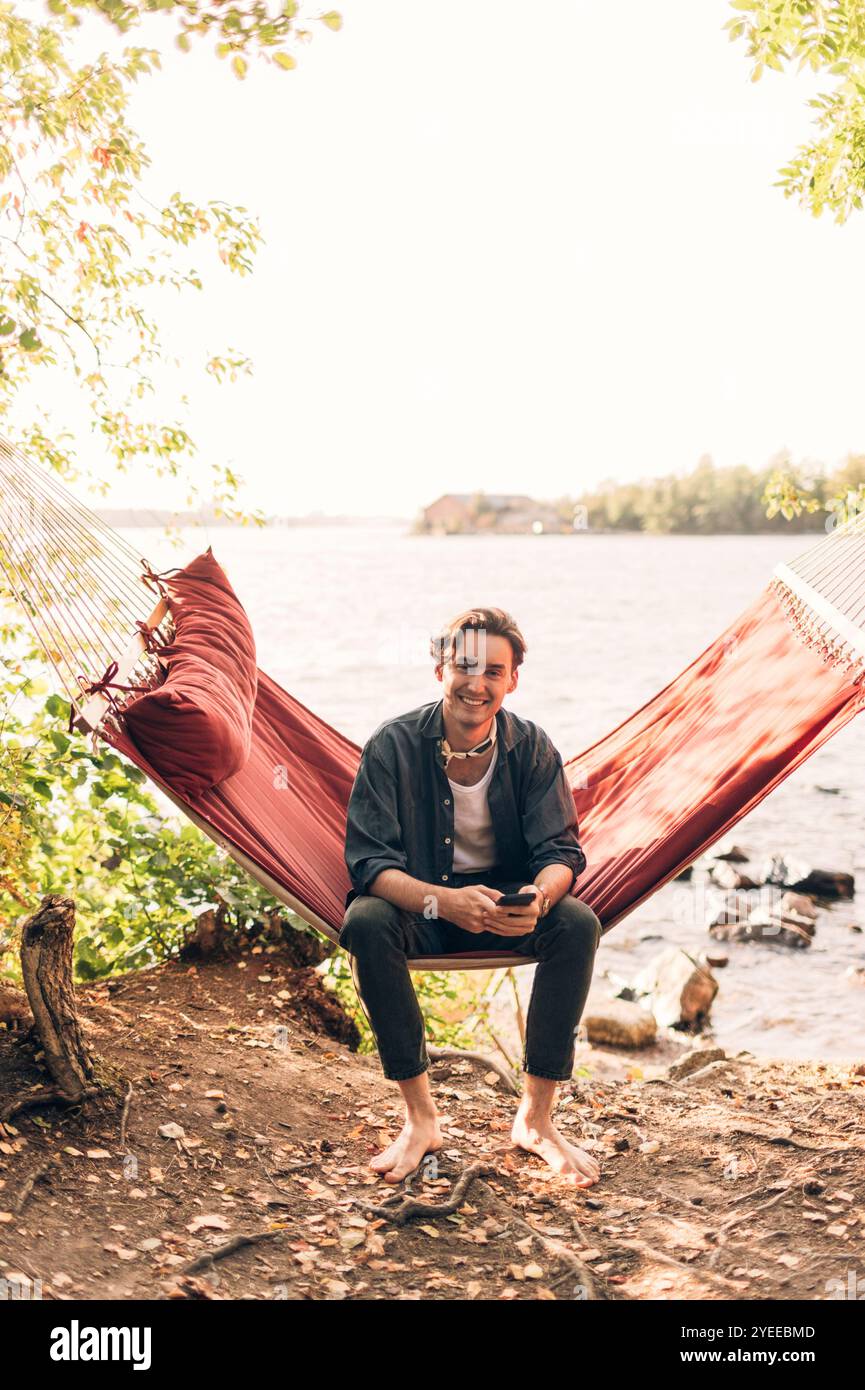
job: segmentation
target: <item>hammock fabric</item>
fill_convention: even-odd
[[[588,864],[574,891],[596,911],[605,932],[708,848],[865,706],[865,515],[809,548],[792,566],[779,566],[765,590],[717,639],[662,691],[605,737],[566,763]],[[259,670],[250,759],[241,770],[190,803],[168,788],[123,730],[122,705],[98,724],[99,735],[152,778],[189,817],[304,919],[336,940],[350,883],[343,858],[346,807],[361,750]],[[78,709],[85,705],[83,694],[105,691],[104,674],[153,603],[140,578],[159,590],[161,581],[124,541],[78,503],[71,503],[56,480],[0,444],[0,559],[10,583]],[[503,950],[411,962],[417,969],[524,963],[524,958]],[[40,498],[38,523],[29,513],[23,533],[9,524],[9,496],[31,498],[36,489]],[[146,631],[136,646],[139,685],[157,681]],[[124,581],[115,583],[112,606],[106,607],[106,582],[115,569]],[[75,564],[68,563],[70,533],[75,536]],[[54,508],[65,527],[59,545]],[[81,631],[83,611],[90,617],[86,641]]]
[[[573,790],[588,865],[574,891],[596,911],[605,932],[708,848],[858,711],[865,704],[863,685],[829,669],[816,651],[794,638],[777,596],[770,587],[730,628],[665,689],[611,733],[565,765]],[[260,867],[337,934],[342,922],[349,883],[343,859],[345,812],[361,750],[260,672],[250,759],[242,770],[186,807]],[[158,773],[142,758],[126,733],[105,731],[112,745],[159,783]]]

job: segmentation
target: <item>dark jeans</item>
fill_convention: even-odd
[[[588,993],[602,925],[590,906],[567,894],[537,924],[534,931],[517,936],[503,936],[493,932],[471,933],[442,918],[425,919],[372,894],[354,897],[345,914],[338,943],[351,953],[352,976],[361,1003],[375,1037],[384,1074],[390,1080],[406,1080],[428,1070],[423,1018],[410,977],[407,959],[482,950],[519,953],[537,961],[527,1019],[523,1069],[530,1074],[556,1080],[569,1080],[573,1072],[575,1036]],[[498,869],[452,875],[452,888],[481,883],[504,891],[516,891],[529,880],[504,877]]]

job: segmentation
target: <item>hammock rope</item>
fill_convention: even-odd
[[[820,651],[827,661],[855,673],[865,665],[865,516],[864,512],[831,529],[827,536],[789,564],[780,564],[774,569],[772,582],[793,626],[802,640]]]
[[[694,861],[865,706],[865,513],[834,529],[790,563],[777,566],[755,601],[668,685],[616,728],[564,765],[573,793],[588,867],[575,890],[598,914],[605,932]],[[136,748],[123,726],[124,694],[151,687],[163,678],[157,650],[174,636],[166,595],[175,569],[156,573],[125,539],[71,495],[64,484],[0,437],[0,573],[31,626],[73,709],[73,718],[143,770],[174,804],[278,899],[332,940],[337,939],[349,885],[343,855],[346,808],[361,749],[260,671],[249,763],[238,773],[191,803],[173,792]],[[410,961],[413,968],[486,968],[527,963],[529,958],[504,950]]]

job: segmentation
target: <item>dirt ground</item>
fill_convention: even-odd
[[[41,1282],[42,1299],[690,1299],[828,1299],[865,1272],[865,1066],[757,1061],[748,1053],[716,1061],[672,1082],[665,1072],[678,1047],[631,1055],[582,1046],[574,1081],[562,1089],[556,1120],[569,1136],[594,1152],[603,1170],[597,1185],[576,1190],[548,1173],[540,1159],[509,1147],[509,1127],[515,1099],[496,1072],[461,1059],[434,1061],[432,1073],[447,1136],[444,1150],[412,1184],[414,1197],[447,1210],[401,1214],[405,1192],[377,1179],[366,1163],[399,1129],[398,1089],[381,1078],[377,1057],[361,1056],[321,1030],[339,1020],[314,971],[287,965],[279,948],[194,966],[175,961],[76,991],[88,1043],[121,1069],[132,1088],[125,1115],[122,1101],[70,1111],[49,1105],[25,1111],[0,1128],[0,1277]],[[32,1048],[18,1033],[0,1031],[0,1106],[45,1078]],[[475,1164],[483,1166],[464,1189],[457,1186]]]

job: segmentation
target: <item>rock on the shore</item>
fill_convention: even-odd
[[[855,884],[853,875],[845,872],[813,869],[805,877],[789,884],[790,889],[795,892],[808,893],[827,899],[840,899],[851,900],[855,893]]]
[[[727,1055],[722,1048],[714,1047],[695,1048],[684,1054],[669,1066],[666,1074],[670,1080],[680,1080],[687,1076],[712,1063],[725,1060]]]
[[[706,951],[702,953],[699,959],[700,964],[714,969],[725,968],[729,965],[729,957],[726,953]]]
[[[716,940],[728,942],[762,942],[786,946],[796,949],[808,948],[815,931],[815,922],[809,917],[790,911],[784,913],[771,911],[763,907],[755,907],[746,920],[726,924],[717,922],[709,927],[709,934]]]
[[[801,861],[788,860],[782,855],[773,856],[763,867],[764,882],[784,887],[795,893],[809,893],[825,899],[853,899],[855,891],[854,877],[847,872],[817,869]]]
[[[747,893],[731,891],[723,894],[709,893],[709,903],[705,925],[709,928],[716,926],[725,926],[742,921],[746,921],[754,903]]]
[[[684,1078],[683,1084],[689,1087],[710,1087],[715,1084],[735,1084],[739,1078],[737,1069],[738,1064],[725,1058],[717,1060]]]
[[[638,1048],[647,1046],[654,1042],[657,1034],[656,1020],[652,1015],[635,1003],[619,999],[589,1002],[580,1023],[585,1029],[589,1042],[629,1048]]]
[[[759,888],[760,882],[727,862],[720,862],[711,864],[709,872],[712,879],[719,887],[729,890],[743,890]]]
[[[659,1025],[698,1031],[705,1023],[719,985],[711,971],[680,948],[671,947],[653,960],[640,974],[635,982],[635,989],[649,997],[647,1001]]]
[[[804,893],[798,893],[787,891],[782,896],[779,907],[782,914],[789,913],[798,914],[799,917],[805,917],[816,921],[818,910],[812,899]]]
[[[722,861],[743,863],[750,859],[750,855],[746,851],[736,844],[732,844],[711,855],[713,859]]]

